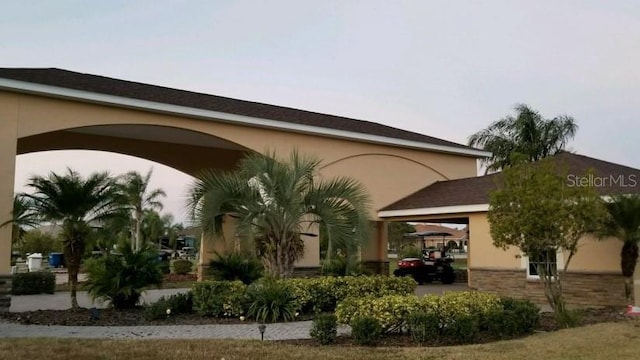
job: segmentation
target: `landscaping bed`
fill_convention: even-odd
[[[82,308],[77,310],[44,310],[15,313],[0,313],[0,318],[6,321],[23,324],[46,325],[87,326],[111,326],[178,325],[231,324],[241,324],[249,322],[234,318],[204,317],[195,313],[189,314],[170,315],[161,320],[149,320],[145,317],[144,308],[139,308],[128,310],[100,309],[99,319],[92,319],[91,310]],[[599,323],[627,321],[633,318],[624,314],[624,309],[617,307],[602,308],[581,310],[580,325],[586,325]],[[552,313],[542,313],[536,331],[549,331],[558,330]],[[388,336],[381,340],[381,346],[388,342],[393,343],[399,341],[392,336]],[[309,320],[314,316],[307,314],[298,316],[298,321]],[[342,338],[338,343],[347,343],[350,341]],[[399,342],[411,340],[402,338]]]

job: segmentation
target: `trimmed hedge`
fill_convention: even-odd
[[[173,273],[181,275],[185,275],[191,273],[191,272],[193,268],[193,264],[191,261],[187,260],[179,259],[180,260],[175,260],[172,264],[173,269]]]
[[[410,296],[389,295],[378,298],[372,297],[350,297],[340,302],[337,307],[336,314],[339,323],[350,325],[357,319],[367,316],[377,320],[385,333],[401,333],[408,330],[414,341],[420,344],[445,338],[450,342],[463,343],[473,342],[482,331],[494,337],[512,337],[531,333],[537,324],[539,317],[539,308],[528,300],[501,299],[496,295],[485,293],[468,291],[446,293],[442,296],[431,295],[420,298],[414,295]]]
[[[19,273],[12,276],[12,295],[28,295],[45,293],[49,294],[53,294],[55,290],[55,275],[53,272],[45,271],[37,271],[39,272]]]
[[[172,295],[168,297],[163,296],[155,302],[145,306],[145,315],[148,320],[159,320],[168,318],[169,316],[183,314],[188,314],[193,312],[193,301],[191,292],[181,293]]]
[[[408,328],[409,315],[418,312],[424,312],[433,314],[437,317],[439,326],[443,329],[456,322],[460,318],[470,315],[477,315],[479,319],[484,318],[489,312],[502,309],[500,298],[495,295],[477,292],[469,291],[465,292],[450,292],[441,296],[431,295],[420,298],[414,295],[405,296],[391,295],[379,297],[350,297],[339,303],[336,309],[336,314],[340,323],[350,325],[354,318],[365,316],[372,316],[378,320],[386,333],[401,332]]]
[[[202,281],[194,284],[191,290],[193,301],[193,309],[198,313],[204,316],[223,317],[236,317],[241,315],[245,312],[244,307],[245,292],[247,286],[240,281]]]
[[[294,279],[284,279],[279,281],[285,282],[292,290],[297,300],[299,311],[305,313],[334,312],[339,301],[352,297],[360,297],[364,296],[379,297],[390,295],[407,295],[414,294],[417,284],[411,277],[362,276],[348,276],[344,277],[325,277]]]

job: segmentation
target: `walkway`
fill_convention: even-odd
[[[9,337],[13,338],[30,337],[89,338],[114,339],[260,339],[260,334],[256,323],[220,325],[183,325],[149,326],[62,326],[24,325],[4,322],[0,321],[0,337]],[[62,292],[51,295],[35,295],[13,296],[10,311],[15,312],[50,309],[55,310],[66,309],[70,307],[69,293]],[[311,321],[301,321],[299,322],[268,324],[264,336],[265,340],[305,339],[310,338],[309,333],[311,326]],[[459,291],[466,290],[466,284],[440,285],[432,284],[418,287],[416,291],[417,295],[422,296],[426,294],[440,294],[444,291]],[[143,301],[148,303],[155,301],[161,297],[187,291],[189,289],[161,289],[147,291],[143,296]],[[78,292],[78,300],[81,307],[104,307],[103,304],[93,303],[85,292]],[[342,327],[338,329],[339,334],[349,333],[348,327]]]

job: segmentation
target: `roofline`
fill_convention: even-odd
[[[475,204],[471,205],[466,205],[448,206],[412,209],[379,211],[377,215],[381,218],[416,216],[431,215],[450,214],[461,213],[484,212],[489,211],[489,204]]]
[[[365,134],[351,131],[332,129],[314,126],[297,124],[274,120],[190,107],[149,101],[85,91],[10,79],[0,78],[0,90],[11,90],[16,92],[50,96],[59,98],[79,100],[84,102],[113,105],[126,108],[140,109],[149,111],[193,117],[202,119],[213,120],[248,126],[282,130],[294,132],[319,135],[336,138],[362,141],[364,142],[381,144],[460,155],[479,158],[492,156],[490,152],[474,149],[466,149],[449,146],[432,144],[415,141],[399,139],[376,135]]]
[[[488,204],[477,204],[465,205],[445,206],[439,207],[419,208],[413,209],[393,210],[379,211],[377,215],[381,218],[402,217],[411,216],[438,215],[447,214],[470,213],[477,212],[488,212],[490,205]],[[613,195],[601,195],[600,198],[605,202],[609,203],[613,201],[614,197]],[[627,194],[618,194],[624,196],[629,196],[635,193],[629,193]]]

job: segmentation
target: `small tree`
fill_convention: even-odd
[[[550,160],[542,160],[533,165],[521,164],[505,170],[496,190],[490,194],[490,206],[488,217],[494,245],[504,249],[513,246],[518,247],[524,256],[538,263],[537,270],[547,299],[559,320],[568,319],[563,296],[563,279],[572,258],[578,250],[578,241],[584,234],[595,230],[607,215],[603,202],[592,187],[567,186],[567,173]],[[556,269],[542,264],[548,264],[559,250],[564,254],[564,269]]]
[[[390,222],[388,225],[388,241],[390,248],[394,250],[399,253],[405,245],[413,246],[414,245],[413,241],[411,244],[403,244],[404,234],[411,233],[415,232],[416,230],[414,226],[410,224],[403,222]]]

